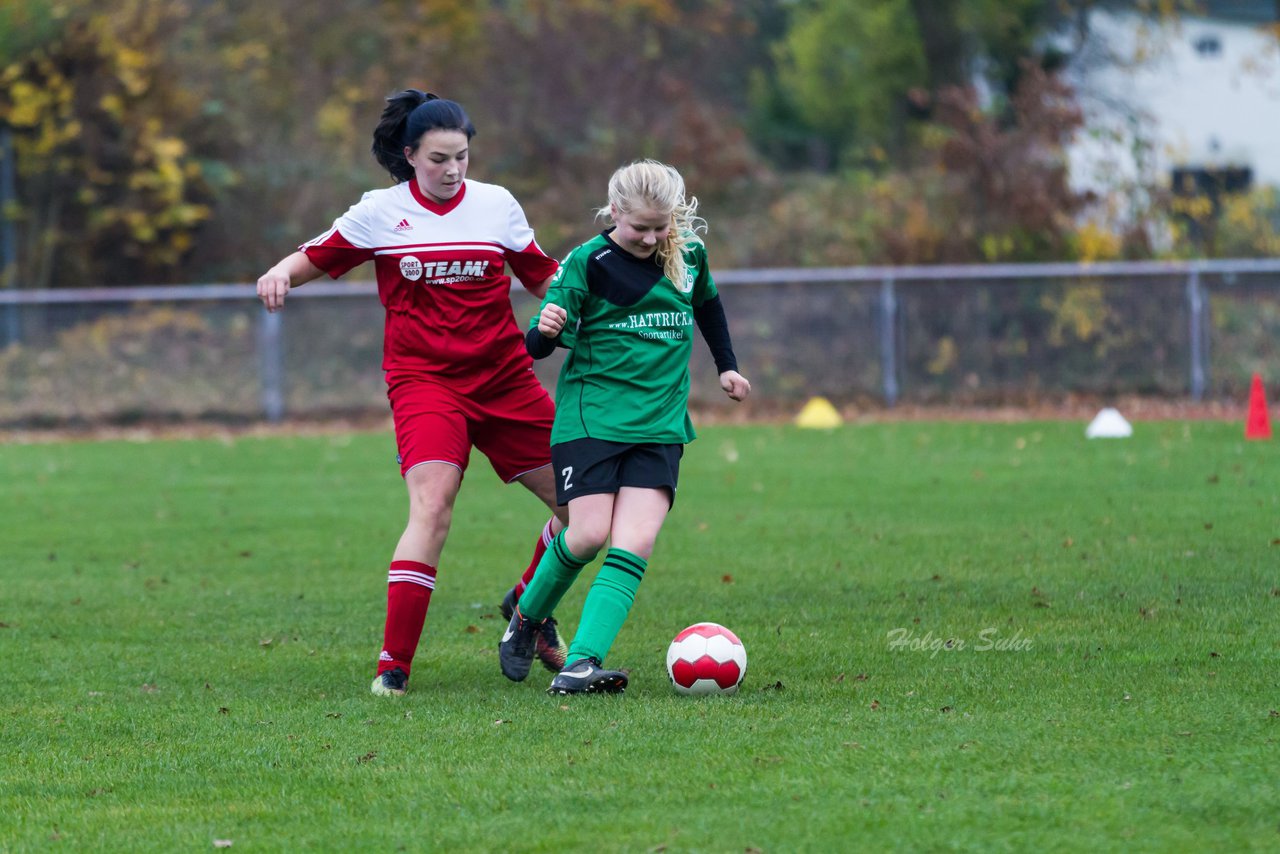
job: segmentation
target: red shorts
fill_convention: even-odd
[[[423,374],[388,372],[386,376],[402,475],[415,466],[433,461],[451,464],[466,472],[472,445],[482,452],[489,460],[496,474],[505,482],[550,464],[550,433],[555,412],[553,402],[532,371],[523,371],[463,396],[438,378]]]

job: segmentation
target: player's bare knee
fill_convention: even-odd
[[[595,555],[603,548],[609,533],[607,524],[597,524],[589,520],[582,522],[575,520],[565,531],[565,544],[574,555],[581,558],[590,555]]]
[[[440,495],[414,496],[410,501],[409,524],[423,534],[446,534],[452,522],[453,502]]]

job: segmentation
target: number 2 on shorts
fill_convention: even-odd
[[[563,468],[561,473],[564,479],[563,490],[566,492],[573,488],[570,479],[573,472],[573,466],[568,466]]]

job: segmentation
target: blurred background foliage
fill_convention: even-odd
[[[1213,245],[1190,239],[1185,225],[1209,214],[1155,186],[1084,194],[1070,186],[1062,147],[1083,124],[1074,94],[1057,74],[1063,58],[1046,34],[1081,28],[1096,0],[412,0],[372,5],[316,0],[116,0],[1,0],[0,5],[0,124],[12,129],[18,196],[3,213],[18,225],[18,287],[249,281],[294,246],[322,231],[366,189],[388,184],[367,150],[385,96],[409,85],[463,102],[478,126],[471,177],[506,185],[521,199],[545,249],[558,255],[596,230],[591,218],[612,168],[636,157],[655,156],[680,166],[712,226],[709,242],[718,266],[855,265],[1277,254],[1277,198],[1266,190],[1227,200],[1215,216]],[[1143,4],[1155,14],[1178,15],[1195,4],[1165,0]],[[1066,311],[1085,297],[1047,300],[1045,310]],[[1153,249],[1152,233],[1173,235]],[[1079,329],[1061,317],[1053,329]]]

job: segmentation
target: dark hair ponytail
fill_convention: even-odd
[[[414,170],[403,152],[406,147],[415,150],[426,132],[439,129],[464,132],[469,140],[475,135],[475,129],[463,108],[457,103],[417,89],[407,89],[386,98],[387,105],[373,133],[372,153],[379,164],[385,168],[398,183],[413,178]]]

